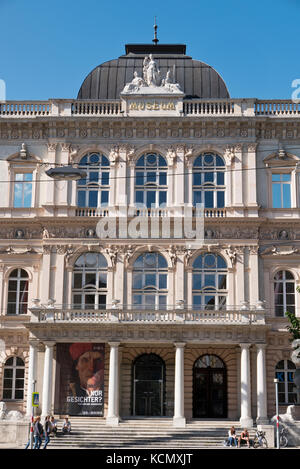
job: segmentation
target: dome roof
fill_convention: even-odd
[[[134,71],[137,71],[139,76],[143,76],[143,62],[146,55],[153,54],[154,58],[157,62],[163,76],[165,76],[168,70],[175,70],[175,82],[178,83],[188,98],[230,98],[226,85],[220,75],[210,66],[191,57],[186,55],[186,46],[181,44],[130,44],[125,46],[126,54],[121,56],[117,59],[111,60],[100,65],[90,72],[82,84],[78,94],[77,99],[93,99],[97,100],[114,99],[119,99],[124,86],[132,80]]]

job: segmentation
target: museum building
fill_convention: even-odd
[[[261,100],[254,98],[231,98],[224,80],[212,67],[187,55],[185,44],[126,44],[124,55],[99,65],[86,76],[75,99],[51,99],[41,102],[8,101],[0,103],[0,398],[8,408],[31,416],[32,391],[40,392],[39,414],[94,416],[116,426],[124,417],[172,417],[174,426],[183,427],[189,419],[231,419],[249,427],[256,423],[267,423],[275,413],[274,377],[279,378],[279,398],[281,413],[296,400],[286,310],[299,315],[299,296],[296,291],[300,278],[300,105],[289,100]]]

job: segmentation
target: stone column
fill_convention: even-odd
[[[30,342],[29,345],[29,361],[28,378],[27,395],[27,399],[26,416],[30,417],[32,413],[32,394],[34,390],[34,381],[36,381],[37,361],[37,343],[35,342]]]
[[[118,347],[120,343],[118,342],[110,342],[110,352],[109,375],[108,403],[108,411],[106,420],[106,424],[113,426],[118,426],[119,422],[119,359],[118,354],[119,352]]]
[[[256,424],[267,424],[269,421],[267,415],[267,392],[266,377],[265,354],[266,344],[256,344],[257,350],[257,415]]]
[[[52,395],[53,373],[53,354],[54,342],[45,342],[45,348],[44,371],[43,382],[42,405],[42,416],[45,417],[51,414],[52,406]]]
[[[256,151],[257,143],[248,144],[248,168],[251,169],[245,173],[247,173],[248,187],[248,199],[247,203],[248,211],[248,216],[257,216],[257,211],[258,207],[257,202],[257,187],[256,180],[257,182],[256,175]]]
[[[175,381],[174,404],[174,410],[173,425],[176,427],[185,427],[186,421],[184,414],[184,349],[185,343],[175,343],[176,350],[175,361]]]
[[[240,344],[241,348],[241,412],[240,423],[242,427],[249,428],[253,426],[253,420],[251,416],[251,393],[250,370],[250,350],[251,344]]]
[[[243,148],[243,144],[236,144],[234,148],[235,154],[235,165],[233,173],[233,188],[234,192],[233,197],[233,205],[236,209],[236,213],[238,210],[238,208],[243,209],[244,205],[243,192],[244,192],[243,183],[242,159]],[[242,209],[239,213],[243,214]]]

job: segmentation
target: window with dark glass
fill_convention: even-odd
[[[280,271],[275,274],[274,280],[274,288],[275,312],[275,316],[283,317],[286,312],[295,313],[295,281],[292,273],[288,271]]]
[[[168,272],[167,263],[164,257],[157,253],[144,253],[137,258],[133,267],[133,279],[132,283],[133,293],[133,304],[135,308],[152,309],[165,309],[167,302],[167,278]]]
[[[76,260],[73,273],[73,286],[72,290],[73,296],[73,304],[75,309],[102,309],[106,307],[107,287],[107,262],[104,256],[100,253],[85,253]]]
[[[198,309],[221,309],[225,307],[227,299],[227,265],[224,259],[219,255],[212,253],[206,253],[198,256],[193,263],[192,283],[193,303],[193,308]]]
[[[167,162],[161,155],[154,153],[149,153],[140,157],[136,163],[135,178],[135,205],[139,208],[143,207],[148,208],[165,207],[167,202]]]
[[[23,269],[19,268],[13,270],[9,276],[8,285],[8,291],[7,314],[12,315],[27,314],[28,304],[28,290],[29,280],[28,273]]]
[[[205,208],[223,208],[225,205],[225,164],[222,157],[213,153],[205,153],[200,155],[195,159],[193,167],[193,205],[201,204]]]
[[[24,361],[18,357],[11,357],[7,359],[4,365],[3,382],[3,400],[16,400],[24,398],[24,388],[25,366]]]
[[[77,203],[78,207],[90,207],[88,208],[106,207],[109,202],[109,171],[110,167],[108,158],[99,153],[89,153],[80,160],[79,168],[85,170],[87,174],[86,178],[80,179],[77,183]]]

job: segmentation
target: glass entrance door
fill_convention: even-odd
[[[222,360],[214,355],[206,355],[197,360],[194,366],[193,404],[193,414],[194,418],[225,418],[227,415],[227,394],[226,369]]]
[[[160,416],[164,415],[164,405],[165,369],[163,360],[158,356],[154,354],[144,354],[136,360],[133,366],[133,415],[140,416]]]
[[[140,381],[136,380],[135,383],[135,415],[154,416],[160,416],[164,414],[162,412],[163,408],[162,381],[149,381],[151,380]]]

